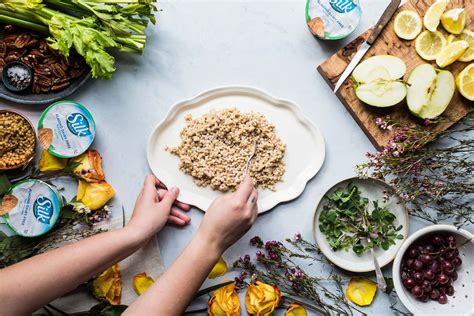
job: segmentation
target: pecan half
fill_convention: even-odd
[[[23,48],[27,46],[30,41],[31,37],[32,36],[26,33],[22,33],[21,35],[16,38],[15,43],[15,47],[18,48]]]
[[[52,80],[49,78],[45,76],[35,73],[34,78],[34,83],[38,85],[38,86],[45,87],[50,87],[52,84]]]
[[[61,64],[57,63],[55,63],[51,65],[51,69],[54,76],[61,78],[66,78],[67,76],[67,75]]]
[[[6,57],[7,51],[7,46],[5,42],[3,41],[1,41],[0,44],[0,58],[2,58]]]
[[[70,81],[65,81],[67,82],[64,82],[60,84],[53,85],[51,88],[51,91],[56,91],[54,92],[64,90],[66,88],[70,85]]]

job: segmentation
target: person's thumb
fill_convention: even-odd
[[[171,209],[171,208],[173,204],[176,200],[178,196],[179,192],[179,189],[175,187],[173,187],[167,191],[163,198],[160,202],[166,209]]]

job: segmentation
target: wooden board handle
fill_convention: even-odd
[[[367,41],[370,45],[372,45],[381,33],[385,27],[387,25],[398,8],[400,4],[401,0],[392,0],[391,2],[385,10],[381,17],[375,26],[373,31],[371,35],[369,37]]]

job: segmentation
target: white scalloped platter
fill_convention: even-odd
[[[191,99],[180,102],[171,107],[165,119],[159,123],[150,136],[147,148],[147,159],[152,172],[169,187],[175,186],[180,188],[180,200],[205,211],[214,199],[224,193],[213,190],[209,187],[199,187],[193,182],[192,177],[179,170],[179,158],[169,153],[164,149],[168,146],[177,146],[180,142],[180,132],[185,125],[185,115],[190,114],[195,118],[204,115],[212,109],[219,109],[235,107],[244,112],[255,111],[265,115],[269,122],[275,124],[275,131],[286,145],[286,150],[284,158],[286,169],[282,182],[276,184],[276,192],[266,189],[259,189],[259,213],[268,211],[280,203],[294,199],[302,193],[308,181],[315,176],[322,166],[325,156],[325,146],[324,139],[319,129],[312,124],[295,104],[291,102],[274,98],[267,93],[257,89],[248,87],[224,87],[206,91]]]

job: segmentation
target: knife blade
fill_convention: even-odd
[[[333,91],[336,93],[353,70],[358,64],[378,37],[389,22],[394,14],[397,10],[400,5],[401,0],[392,0],[385,10],[384,12],[375,26],[371,34],[367,40],[363,42],[349,64],[339,78],[337,82]]]

